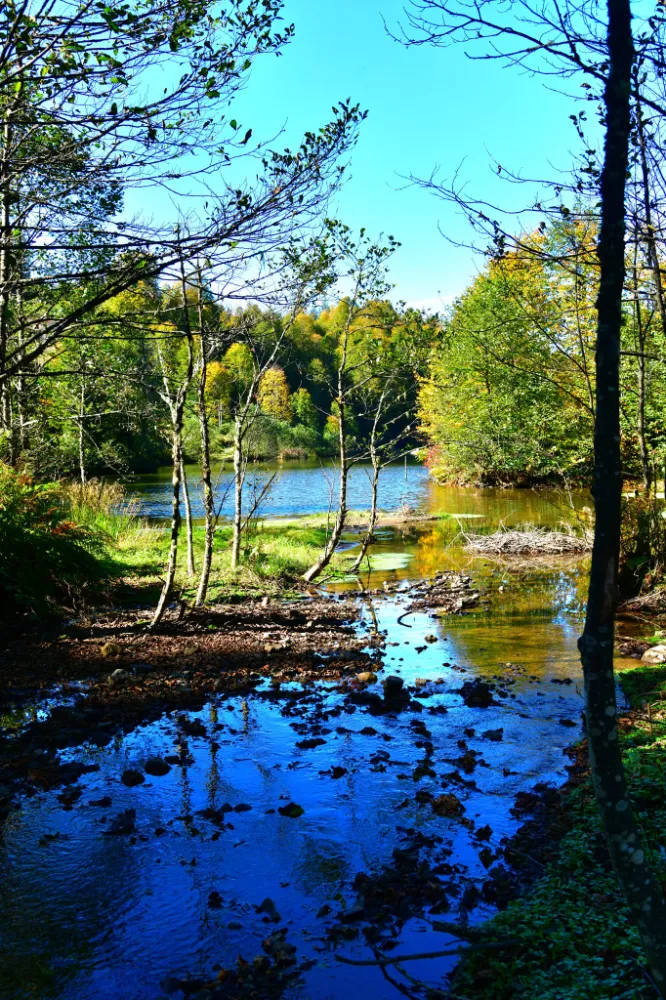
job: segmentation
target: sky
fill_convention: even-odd
[[[408,183],[409,174],[425,178],[438,166],[442,178],[449,181],[458,167],[470,193],[506,204],[529,201],[528,192],[498,179],[492,159],[524,177],[551,177],[570,166],[577,141],[569,116],[576,108],[568,98],[546,89],[542,80],[492,62],[470,61],[459,47],[438,50],[428,45],[406,49],[388,36],[381,17],[395,30],[403,16],[403,0],[285,0],[285,18],[296,25],[295,38],[279,58],[270,55],[256,60],[249,84],[234,102],[234,116],[257,137],[272,135],[285,126],[284,144],[296,142],[304,130],[318,128],[331,118],[331,106],[347,96],[369,111],[352,158],[350,176],[334,206],[336,216],[355,230],[364,225],[370,235],[391,234],[403,244],[392,260],[390,276],[395,285],[393,298],[437,311],[462,292],[484,262],[473,251],[451,245],[441,233],[460,243],[473,239],[468,225],[455,208]]]

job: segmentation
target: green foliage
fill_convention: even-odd
[[[555,476],[582,477],[591,467],[593,399],[594,286],[590,274],[590,232],[560,228],[547,238],[538,233],[525,240],[531,252],[510,254],[490,263],[455,305],[431,363],[430,377],[423,383],[420,398],[421,426],[435,447],[434,464],[437,473],[449,480],[494,483],[543,480]],[[538,254],[556,254],[564,241],[575,246],[581,256],[574,282],[569,269],[550,262]]]
[[[320,422],[319,414],[313,402],[311,394],[304,387],[300,387],[293,394],[290,400],[293,418],[294,422],[301,425],[305,428],[315,431],[319,430]]]
[[[666,505],[665,501],[643,496],[630,496],[623,499],[622,516],[620,578],[620,586],[623,592],[629,594],[636,594],[643,590],[649,590],[664,581],[664,561],[666,557]]]
[[[74,518],[74,509],[66,490],[58,484],[37,484],[0,463],[0,549],[2,556],[0,567],[0,597],[5,612],[27,611],[40,615],[56,609],[60,602],[70,603],[80,598],[88,587],[101,582],[108,567],[103,560],[105,537],[95,525],[80,523]]]
[[[478,952],[469,956],[456,978],[455,993],[471,1000],[590,1000],[646,1000],[655,995],[641,971],[645,963],[638,934],[608,858],[590,779],[567,795],[572,829],[560,842],[557,858],[548,865],[543,875],[525,896],[516,900],[486,926],[491,940],[511,938],[516,946],[499,953]],[[666,875],[666,740],[635,728],[624,740],[624,759],[631,796],[653,869],[662,883]],[[641,678],[637,685],[650,689],[665,679],[662,666],[624,672],[620,676],[623,687],[636,672]]]

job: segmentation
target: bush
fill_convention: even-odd
[[[634,595],[652,589],[663,581],[666,556],[666,506],[662,500],[637,496],[623,499],[620,571],[620,588],[625,595]]]
[[[68,493],[69,488],[57,483],[38,484],[0,462],[0,551],[2,555],[0,566],[0,597],[5,615],[25,610],[39,616],[54,610],[63,602],[70,605],[80,600],[87,588],[100,582],[106,573],[102,558],[105,536],[99,529],[75,517],[75,505]]]

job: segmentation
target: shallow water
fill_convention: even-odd
[[[475,827],[491,824],[491,849],[519,826],[510,810],[517,792],[544,780],[560,784],[566,776],[564,749],[579,732],[559,720],[579,721],[582,702],[576,639],[580,627],[586,565],[578,560],[512,567],[469,557],[458,546],[449,522],[422,531],[386,537],[380,547],[409,554],[408,567],[367,578],[372,585],[431,573],[434,568],[470,568],[487,602],[468,614],[436,620],[424,613],[407,615],[399,625],[407,599],[399,593],[366,601],[358,627],[368,633],[375,623],[386,636],[385,673],[397,673],[409,684],[428,678],[422,711],[373,718],[326,685],[310,685],[299,702],[267,700],[258,692],[245,699],[219,696],[193,715],[205,724],[206,736],[185,736],[176,714],[143,727],[105,747],[63,752],[63,758],[99,764],[100,769],[79,779],[84,795],[67,811],[54,791],[35,796],[9,818],[0,852],[0,995],[17,1000],[37,996],[46,1000],[157,1000],[167,995],[168,977],[211,976],[216,967],[234,965],[239,954],[251,961],[274,926],[286,927],[299,956],[316,962],[288,991],[289,998],[399,997],[376,968],[351,968],[338,963],[324,935],[337,913],[356,898],[351,884],[357,872],[379,873],[391,862],[392,850],[418,831],[442,838],[421,856],[450,869],[462,887],[479,884],[485,872],[472,830],[415,802],[416,791],[455,791]],[[484,709],[467,708],[455,690],[475,675],[516,679],[499,705]],[[450,941],[422,920],[410,919],[402,929],[396,954],[440,950]],[[154,755],[178,755],[184,763],[138,787],[125,788],[119,775]],[[472,789],[446,783],[465,747],[480,754]],[[137,810],[137,839],[103,836],[109,820],[128,807]],[[411,975],[441,985],[452,959],[409,963]],[[412,723],[424,722],[434,746],[434,777],[414,778],[414,769],[424,760],[423,737]],[[234,829],[223,829],[197,813],[226,803],[251,805],[250,811],[225,813]],[[362,936],[337,948],[348,957],[372,958]],[[275,926],[255,909],[268,896],[275,902],[281,921]],[[305,812],[296,820],[271,812],[291,800]],[[459,506],[488,505],[487,495],[458,494]],[[327,741],[314,749],[299,749],[295,743],[314,734]],[[482,920],[493,908],[483,903],[472,908],[470,920]],[[501,743],[482,738],[483,731],[504,728]],[[211,909],[207,901],[212,891],[220,893],[221,909]],[[448,919],[457,919],[460,897],[452,897]],[[113,800],[106,810],[89,804],[105,795]],[[348,773],[334,781],[331,766],[345,767]],[[325,903],[333,909],[328,918],[315,916]],[[531,497],[533,508],[543,514],[543,498]],[[376,734],[360,734],[369,725]]]

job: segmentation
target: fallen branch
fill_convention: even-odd
[[[378,966],[397,965],[407,961],[423,960],[462,955],[467,952],[479,950],[499,950],[516,946],[518,942],[514,939],[508,939],[503,941],[493,942],[481,942],[443,950],[390,957],[374,960],[353,960],[337,954],[335,956],[339,962],[354,966]]]

